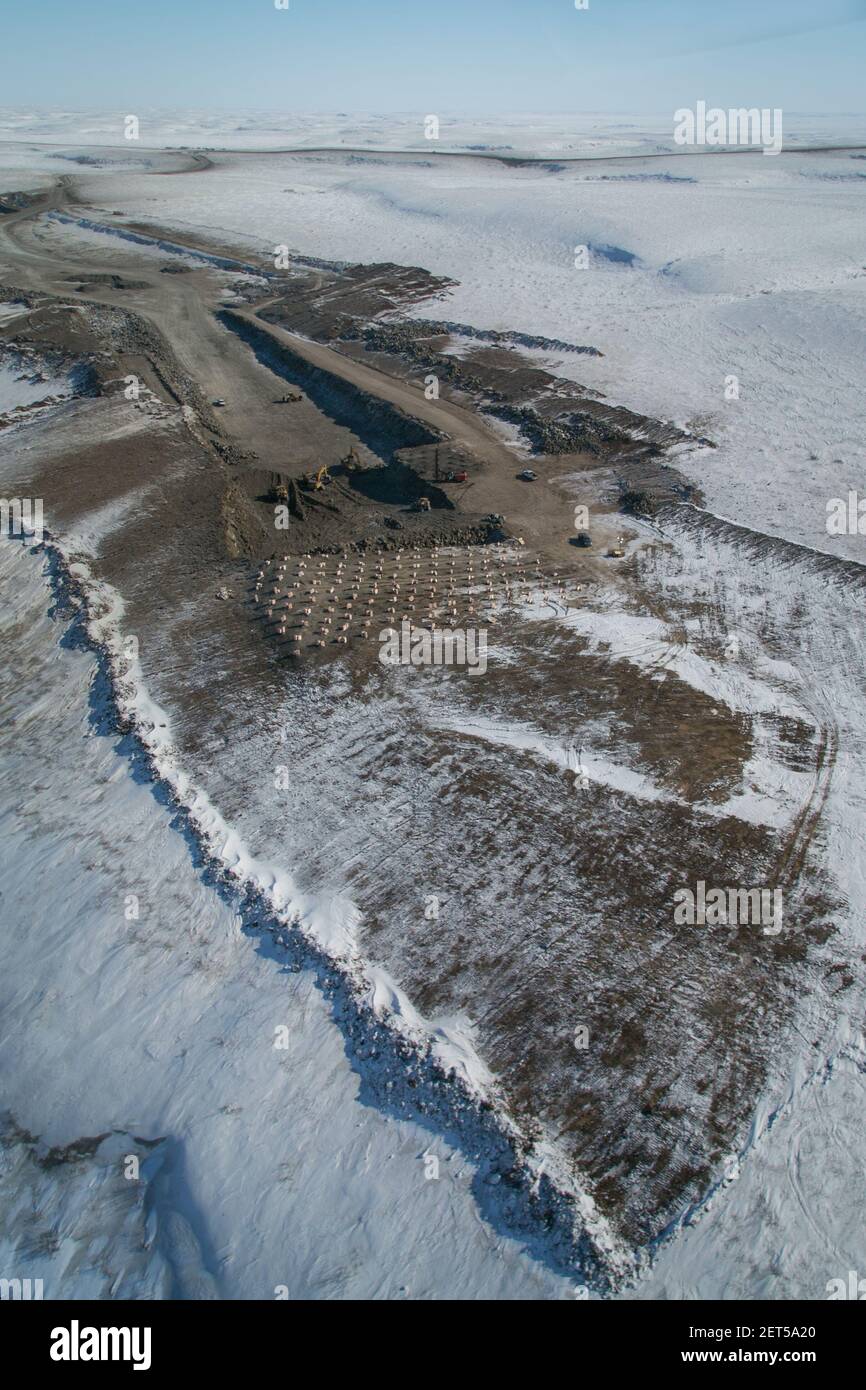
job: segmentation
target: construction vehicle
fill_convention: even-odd
[[[622,559],[625,555],[625,551],[619,547],[608,548],[607,555],[610,558]]]
[[[431,509],[431,503],[429,498],[425,496],[421,496],[417,500],[414,507],[414,510],[422,512],[429,512]]]
[[[304,473],[299,480],[302,487],[308,490],[322,490],[325,484],[333,481],[326,465],[318,469],[316,474]]]
[[[275,403],[281,404],[286,403],[294,403],[302,401],[303,397],[301,393],[293,392],[289,392],[278,398]]]
[[[269,502],[287,505],[289,501],[289,491],[283,476],[277,472],[271,472],[270,477],[270,483],[266,498]]]
[[[466,470],[462,470],[449,472],[446,479],[450,482],[465,483],[468,479],[468,474]]]
[[[533,470],[526,468],[518,476],[520,480],[531,482],[536,480],[537,475]]]
[[[343,467],[349,472],[360,471],[362,468],[362,463],[355,447],[351,446],[345,458],[341,460]]]

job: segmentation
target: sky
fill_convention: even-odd
[[[280,9],[270,0],[0,0],[0,27],[6,55],[0,99],[4,105],[58,109],[161,108],[303,112],[625,112],[661,114],[705,100],[711,105],[781,107],[790,113],[862,113],[866,107],[866,0],[590,0],[583,11],[571,0],[288,0],[289,9]]]

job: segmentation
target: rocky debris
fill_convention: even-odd
[[[603,358],[603,353],[593,346],[573,344],[562,340],[512,331],[483,330],[459,322],[419,319],[411,322],[418,330],[417,336],[424,337],[446,335],[463,337],[500,346],[515,346],[561,353],[565,352]]]
[[[656,514],[659,504],[658,498],[649,492],[632,490],[627,490],[620,496],[620,510],[628,514],[639,516],[652,516]]]
[[[214,448],[226,464],[236,467],[249,463],[255,463],[258,459],[258,455],[254,450],[244,449],[233,443],[229,443],[218,439],[213,441]]]
[[[34,307],[40,298],[30,290],[26,290],[20,287],[7,284],[0,284],[0,302],[5,303],[13,302],[23,304],[30,308]]]
[[[398,528],[402,535],[378,534],[342,542],[305,546],[304,537],[290,532],[286,535],[285,550],[292,555],[305,554],[315,557],[320,556],[400,551],[405,552],[435,550],[447,547],[477,547],[500,544],[511,539],[487,517],[461,526],[444,525],[436,528],[428,527],[413,529],[401,522]],[[383,520],[382,525],[387,526],[387,520]]]
[[[518,426],[535,453],[551,455],[584,452],[596,455],[600,454],[603,446],[631,444],[631,436],[596,415],[581,411],[564,412],[553,419],[546,419],[532,406],[515,406],[489,401],[486,408],[490,414]]]
[[[484,390],[484,383],[468,367],[464,360],[452,354],[432,351],[426,336],[422,337],[414,331],[412,324],[393,324],[355,325],[351,330],[340,334],[340,341],[363,341],[367,350],[395,355],[434,374],[459,389],[479,391]]]
[[[530,339],[527,335],[499,333],[470,329],[463,325],[420,320],[347,326],[337,336],[340,341],[362,341],[368,351],[393,355],[436,376],[457,389],[484,395],[489,399],[505,402],[507,395],[491,386],[489,371],[479,374],[480,365],[471,357],[467,358],[433,348],[432,341],[438,337],[447,339],[452,332],[499,347],[517,344],[601,356],[595,349],[578,347],[545,339]]]
[[[140,290],[149,288],[149,282],[142,280],[131,280],[114,273],[93,273],[82,279],[77,276],[65,277],[74,283],[74,288],[80,293],[95,287],[103,287],[121,290]]]
[[[18,379],[36,385],[46,382],[52,377],[66,376],[70,389],[59,396],[47,396],[26,406],[15,407],[17,411],[34,410],[70,397],[92,396],[101,394],[101,378],[103,364],[95,353],[82,358],[71,355],[57,348],[54,342],[36,338],[19,336],[13,341],[0,344],[0,360],[11,365],[18,372]]]
[[[425,338],[457,336],[503,347],[519,347],[600,357],[604,355],[598,348],[516,331],[485,330],[450,320],[418,319],[396,321],[392,317],[396,305],[402,308],[446,293],[456,282],[418,268],[389,264],[354,265],[334,270],[332,282],[323,288],[321,276],[311,277],[309,287],[293,286],[292,297],[269,305],[260,315],[268,322],[297,323],[299,313],[304,320],[303,331],[311,332],[319,341],[363,339],[374,346],[379,335],[401,345],[399,351],[409,351],[412,343]]]
[[[116,159],[109,157],[102,157],[83,153],[79,154],[61,153],[55,157],[82,166],[97,168],[110,168],[117,163]],[[152,161],[142,161],[143,167],[150,167]]]
[[[14,191],[0,195],[0,214],[7,214],[22,210],[39,202],[43,195],[38,192]]]
[[[417,267],[396,265],[392,263],[339,265],[338,263],[315,261],[311,258],[292,257],[293,263],[299,268],[292,278],[291,295],[268,306],[260,315],[266,321],[291,327],[319,341],[327,341],[351,334],[358,325],[394,312],[395,307],[407,307],[446,293],[456,282]],[[305,274],[303,267],[315,268],[319,273]]]
[[[262,320],[332,345],[359,344],[366,351],[404,363],[420,376],[435,375],[442,384],[473,397],[476,408],[499,414],[522,428],[536,453],[590,452],[597,455],[607,448],[666,447],[695,438],[691,433],[607,403],[577,384],[534,364],[521,350],[603,357],[598,347],[520,332],[485,329],[446,319],[396,317],[418,288],[425,287],[425,299],[446,294],[452,284],[411,267],[387,265],[332,268],[329,277],[298,271],[293,275],[291,293],[257,311]],[[508,416],[504,410],[527,410],[535,405],[536,415]],[[461,353],[449,351],[453,339],[463,339]]]
[[[220,430],[207,401],[196,382],[189,374],[165,338],[143,317],[127,309],[87,301],[82,307],[86,313],[89,327],[96,337],[110,346],[115,352],[147,358],[160,382],[169,395],[179,404],[189,407],[218,437]]]

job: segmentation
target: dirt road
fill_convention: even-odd
[[[50,211],[108,221],[109,214],[78,205],[72,180],[66,178],[35,204],[0,220],[0,278],[22,288],[75,298],[75,281],[82,282],[87,300],[132,310],[162,334],[206,398],[227,401],[219,411],[219,431],[264,468],[299,473],[339,459],[355,441],[353,434],[307,400],[287,411],[274,404],[285,384],[215,317],[225,302],[225,272],[196,267],[181,275],[163,275],[152,251],[107,235],[94,249],[80,244],[59,223],[42,220]],[[313,366],[447,435],[484,464],[463,497],[455,491],[454,502],[476,514],[503,513],[512,531],[556,563],[574,562],[572,505],[562,489],[543,475],[560,469],[536,464],[541,477],[533,484],[517,479],[525,463],[475,411],[449,399],[427,400],[423,388],[257,318],[255,310],[233,303],[235,313]],[[134,279],[143,287],[125,290],[87,281],[108,271]],[[599,535],[598,545],[612,541],[614,525]],[[581,556],[582,567],[594,567],[596,556]],[[584,465],[596,466],[588,456]]]

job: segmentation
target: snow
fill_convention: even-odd
[[[557,371],[627,407],[692,428],[718,442],[718,449],[679,456],[679,465],[703,488],[710,508],[764,531],[861,560],[863,538],[826,535],[826,502],[856,486],[866,413],[858,370],[866,333],[866,265],[861,247],[866,185],[847,151],[782,156],[693,154],[629,163],[627,179],[610,159],[589,174],[584,166],[511,168],[479,159],[432,164],[419,156],[369,162],[345,154],[213,156],[216,166],[189,179],[120,173],[111,183],[111,205],[135,218],[215,237],[271,257],[275,245],[331,259],[415,263],[460,282],[456,290],[412,313],[592,344],[605,354],[600,358],[547,355]],[[102,174],[82,168],[75,176],[98,217]],[[576,246],[598,247],[585,271],[574,268]]]
[[[23,303],[14,301],[0,304],[0,326],[4,326],[12,322],[17,318],[26,315],[29,311],[29,307]]]
[[[656,784],[650,776],[622,763],[618,763],[593,747],[594,730],[581,730],[584,741],[578,750],[573,743],[567,746],[545,737],[531,727],[461,713],[446,718],[430,715],[430,727],[450,730],[464,737],[477,738],[498,746],[530,753],[584,781],[600,785],[644,802],[683,802]],[[749,788],[717,804],[695,805],[694,810],[720,819],[732,816],[751,824],[784,827],[802,804],[810,786],[807,774],[787,772],[769,757],[755,755],[744,766],[743,781]]]
[[[173,1297],[391,1299],[571,1298],[574,1287],[485,1219],[479,1209],[479,1166],[442,1135],[377,1108],[314,970],[300,966],[252,926],[233,897],[200,870],[200,854],[130,738],[117,735],[104,679],[64,603],[54,605],[51,578],[59,573],[44,551],[9,538],[0,541],[3,646],[0,697],[5,712],[0,826],[3,836],[0,1006],[7,1026],[0,1073],[5,1118],[0,1139],[1,1266],[5,1277],[43,1279],[45,1298]],[[256,863],[206,800],[168,760],[163,772],[222,843],[226,867],[254,875],[279,898],[292,896],[289,876]],[[143,731],[167,758],[171,728],[165,714],[132,679],[138,663],[130,662],[123,688]],[[309,910],[331,948],[352,950],[353,909],[326,895]],[[91,637],[114,649],[125,607],[119,594],[94,586]],[[69,548],[95,554],[126,511],[108,506],[86,516],[68,538]],[[443,1061],[458,1068],[474,1053],[469,1021],[455,1018],[432,1025]],[[373,1007],[417,1017],[383,971],[368,976]],[[46,1151],[109,1135],[73,1161],[45,1166]],[[130,1153],[141,1160],[140,1181],[123,1176]],[[12,405],[26,398],[26,383],[11,379]],[[90,571],[79,558],[69,572],[85,583]],[[438,1177],[427,1181],[425,1160],[437,1161]],[[286,1049],[274,1046],[277,1029],[285,1029]],[[491,1080],[478,1062],[479,1083]]]
[[[721,446],[679,461],[704,491],[711,509],[771,533],[862,561],[862,538],[826,535],[826,501],[857,487],[865,410],[858,371],[866,332],[866,276],[861,237],[866,184],[849,152],[797,153],[797,141],[863,138],[857,122],[793,122],[784,156],[668,154],[663,120],[511,117],[498,122],[500,140],[485,139],[484,124],[457,120],[447,144],[506,144],[525,152],[595,153],[598,166],[512,168],[478,158],[434,164],[410,118],[335,121],[307,117],[269,127],[264,117],[198,119],[162,116],[149,137],[154,146],[207,130],[214,145],[324,145],[370,139],[385,148],[417,148],[397,162],[347,154],[214,156],[215,168],[186,179],[151,173],[145,150],[89,151],[92,157],[112,160],[106,167],[71,164],[50,148],[7,142],[0,158],[14,187],[27,169],[71,172],[97,206],[106,174],[111,174],[111,204],[134,217],[220,237],[268,254],[276,244],[332,259],[416,263],[461,282],[447,302],[447,317],[481,328],[511,329],[598,346],[605,357],[555,360],[556,370],[635,410],[696,428]],[[56,138],[121,137],[115,116],[5,114],[5,133],[22,141],[53,132]],[[598,251],[585,271],[574,269],[574,247],[612,248],[634,261],[620,264]],[[662,155],[618,165],[610,153],[645,154],[650,148]],[[739,397],[726,399],[726,381],[738,380]],[[441,301],[413,312],[441,316]]]
[[[511,112],[486,115],[439,112],[439,139],[428,139],[425,133],[425,113],[302,113],[281,111],[142,108],[137,113],[140,124],[140,146],[146,148],[275,149],[347,146],[375,153],[409,148],[433,156],[441,150],[480,155],[532,155],[562,159],[651,154],[675,150],[673,113]],[[124,116],[119,111],[38,109],[0,106],[0,141],[74,144],[93,157],[113,158],[126,161],[137,156],[136,143],[125,138]],[[785,146],[865,142],[866,120],[861,116],[785,113]]]
[[[0,684],[7,716],[0,818],[4,837],[2,1006],[6,1023],[2,1068],[3,1103],[18,1124],[52,1147],[118,1130],[90,1161],[43,1170],[27,1160],[20,1145],[0,1148],[0,1194],[6,1215],[0,1253],[4,1274],[45,1279],[45,1297],[185,1297],[272,1298],[281,1284],[291,1299],[443,1298],[570,1298],[572,1289],[478,1217],[474,1164],[437,1135],[370,1107],[312,971],[293,971],[202,876],[174,816],[125,740],[110,731],[104,694],[91,653],[61,641],[67,621],[51,616],[45,560],[15,541],[0,542],[5,652]],[[32,1208],[57,1239],[40,1251],[32,1240]],[[142,1186],[123,1179],[121,1163],[131,1151],[142,1158]],[[425,1153],[439,1159],[439,1180],[425,1180]],[[287,1049],[274,1048],[277,1027],[287,1028]],[[144,1144],[159,1141],[149,1172]]]
[[[0,417],[20,407],[31,407],[50,398],[63,398],[71,395],[73,388],[68,373],[52,374],[47,371],[43,373],[45,379],[41,381],[34,380],[35,374],[30,364],[25,362],[13,352],[0,357]]]
[[[534,754],[556,767],[613,789],[623,791],[640,800],[655,801],[667,799],[662,791],[653,784],[652,779],[600,755],[579,753],[571,746],[566,747],[542,736],[528,725],[510,724],[493,719],[467,716],[461,714],[430,719],[433,727],[450,730],[463,736],[482,739],[496,745]]]
[[[688,1214],[639,1286],[626,1296],[655,1299],[824,1299],[828,1281],[864,1267],[863,1230],[849,1218],[861,1187],[866,1155],[862,1117],[866,1096],[866,1035],[863,1028],[863,974],[846,990],[838,991],[827,1044],[817,1045],[825,1026],[808,994],[801,999],[789,1047],[780,1050],[774,1075],[758,1102],[743,1151],[731,1157],[731,1180],[721,1185],[703,1211]],[[647,559],[667,593],[679,593],[687,603],[721,583],[745,630],[767,622],[771,630],[796,635],[801,650],[797,667],[779,663],[777,673],[815,725],[833,730],[838,751],[825,782],[827,797],[823,820],[822,859],[845,904],[836,920],[853,963],[863,958],[866,930],[863,918],[866,808],[863,796],[866,756],[858,594],[808,573],[803,566],[780,567],[770,558],[744,562],[734,542],[695,539],[671,526],[678,559],[666,560],[662,551]],[[772,665],[746,642],[733,666],[745,660],[758,672],[769,675]],[[726,686],[743,698],[750,685]]]
[[[852,1029],[847,1043],[830,1066],[793,1080],[782,1104],[760,1107],[749,1146],[734,1168],[736,1176],[717,1193],[709,1209],[664,1246],[647,1278],[625,1297],[665,1300],[826,1299],[829,1279],[847,1276],[848,1269],[864,1269],[864,1249],[860,1224],[850,1218],[866,1165],[866,1140],[862,1123],[866,1054],[862,1033]]]
[[[6,645],[14,656],[0,674],[10,719],[3,747],[13,774],[4,779],[4,1004],[14,1044],[4,1052],[4,1098],[19,1124],[55,1144],[110,1130],[164,1141],[157,1226],[148,1257],[132,1267],[142,1212],[132,1201],[121,1225],[105,1226],[117,1151],[101,1151],[80,1187],[31,1173],[18,1150],[10,1187],[23,1211],[36,1188],[65,1231],[46,1277],[105,1297],[111,1278],[128,1269],[132,1297],[216,1287],[225,1297],[271,1297],[278,1283],[300,1297],[568,1297],[569,1287],[478,1218],[471,1161],[436,1137],[444,1177],[425,1184],[422,1159],[431,1134],[364,1104],[338,1028],[310,970],[293,973],[196,868],[187,839],[128,742],[108,735],[92,656],[59,643],[41,561],[16,544],[0,542]],[[824,499],[854,485],[865,411],[855,373],[863,338],[862,181],[848,177],[842,155],[775,160],[685,157],[621,181],[466,164],[433,173],[422,165],[226,158],[194,181],[126,176],[110,196],[128,215],[215,232],[259,248],[284,239],[307,253],[345,259],[411,260],[461,279],[447,317],[597,344],[607,356],[572,364],[572,372],[625,404],[676,420],[699,419],[722,446],[687,463],[718,513],[826,550]],[[866,1160],[861,982],[840,998],[832,1048],[813,1048],[823,1026],[804,997],[792,1042],[760,1100],[734,1179],[682,1225],[634,1297],[822,1297],[826,1281],[863,1264],[862,1234],[848,1215]],[[850,906],[839,928],[863,951],[864,852],[862,662],[858,600],[768,561],[746,569],[734,543],[713,542],[711,557],[687,534],[676,537],[682,568],[648,555],[664,592],[697,599],[712,581],[727,586],[743,659],[714,662],[652,614],[612,614],[598,600],[559,619],[612,658],[673,675],[752,720],[780,712],[835,728],[840,743],[824,821],[826,867]],[[120,700],[139,725],[163,779],[230,874],[257,884],[282,913],[364,980],[371,1007],[435,1038],[441,1057],[482,1093],[495,1084],[477,1053],[470,1018],[421,1019],[392,979],[358,959],[356,906],[330,885],[305,893],[279,857],[252,853],[255,805],[228,817],[173,757],[171,721],[129,664]],[[759,743],[743,779],[753,784],[721,809],[761,824],[782,824],[803,800],[803,774],[780,770]],[[90,633],[119,659],[123,600],[95,583],[86,564],[124,513],[110,508],[86,518],[68,545],[81,556],[75,574],[100,607]],[[576,771],[574,750],[514,723],[458,716],[451,728]],[[771,660],[749,640],[754,621],[768,610],[781,630],[805,624],[802,664]],[[639,772],[588,748],[577,760],[590,778],[652,800],[659,788]],[[570,269],[572,247],[584,240],[633,251],[634,266],[597,263],[589,273]],[[108,1240],[107,1276],[80,1258],[92,1236]],[[729,369],[742,378],[742,400],[722,404],[718,392]],[[101,171],[72,166],[94,201]],[[836,552],[861,559],[862,538],[839,538]],[[74,1053],[57,1066],[56,1039],[75,1038]],[[124,916],[130,892],[143,904],[141,923]],[[274,1027],[289,1027],[288,1052],[273,1049]],[[6,400],[17,404],[24,384],[5,376]],[[51,779],[32,777],[40,761],[51,766]],[[251,739],[250,762],[268,758]]]
[[[776,687],[772,688],[745,673],[734,663],[711,662],[696,652],[692,644],[674,641],[669,625],[649,615],[613,611],[618,596],[611,591],[600,596],[612,605],[606,609],[584,607],[569,609],[561,618],[563,625],[587,638],[591,651],[602,649],[614,659],[624,659],[641,669],[657,672],[661,680],[669,673],[677,676],[693,689],[709,695],[736,712],[782,714],[795,719],[803,716],[802,708],[785,700]],[[523,616],[530,619],[550,616],[548,611],[527,605]],[[792,668],[776,663],[786,675],[793,673]]]

